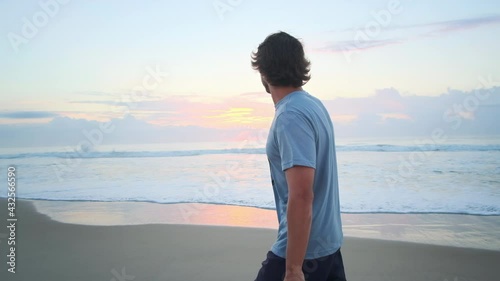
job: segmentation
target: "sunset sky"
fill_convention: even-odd
[[[265,1],[261,0],[135,1],[58,1],[54,0],[26,1],[0,1],[0,125],[54,124],[56,119],[104,122],[125,117],[154,126],[195,126],[218,129],[249,128],[267,128],[272,118],[274,110],[270,97],[263,91],[258,74],[250,66],[250,53],[271,33],[283,30],[301,39],[312,64],[312,80],[305,86],[306,90],[329,104],[334,121],[342,125],[364,120],[361,115],[368,112],[383,122],[389,119],[414,121],[427,113],[411,107],[414,101],[417,107],[439,102],[438,113],[456,103],[460,103],[477,89],[495,89],[471,112],[462,112],[460,116],[473,120],[483,104],[490,108],[489,116],[498,117],[499,102],[500,60],[500,1],[360,1]],[[378,108],[372,101],[382,101]],[[454,96],[448,100],[443,95]]]

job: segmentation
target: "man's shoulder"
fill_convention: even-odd
[[[307,92],[301,91],[300,92],[296,92],[291,94],[288,95],[290,96],[285,97],[283,101],[277,109],[281,112],[294,112],[292,111],[300,112],[302,108],[306,106],[310,103],[312,102],[311,97]]]
[[[278,108],[276,112],[276,116],[283,114],[288,114],[301,116],[306,118],[312,114],[321,112],[324,110],[324,106],[320,99],[313,96],[306,92],[296,95],[291,96],[283,105]]]

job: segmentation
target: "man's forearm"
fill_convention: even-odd
[[[305,195],[301,196],[297,196],[289,197],[287,211],[288,233],[288,237],[286,259],[286,271],[291,272],[301,270],[308,244],[310,232],[312,216],[312,204],[313,200],[312,195]]]

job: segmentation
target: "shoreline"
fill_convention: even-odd
[[[33,204],[37,212],[47,215],[57,222],[86,225],[101,225],[105,226],[124,225],[168,224],[183,225],[204,225],[270,229],[277,230],[278,226],[275,210],[238,206],[192,203],[168,204],[145,202],[107,202],[31,200],[22,200]],[[500,216],[487,216],[452,214],[397,214],[387,213],[375,214],[371,213],[363,214],[342,213],[344,236],[349,237],[366,238],[393,241],[493,250],[500,249]]]
[[[51,202],[74,203],[101,203],[105,204],[110,203],[141,204],[142,203],[147,204],[170,205],[190,205],[188,204],[199,205],[222,206],[234,207],[251,208],[261,210],[271,211],[275,211],[275,209],[255,206],[238,205],[234,204],[218,203],[185,202],[167,202],[145,201],[109,201],[87,200],[70,200],[48,199],[39,199],[19,198],[15,199],[24,201],[33,202]],[[443,212],[373,212],[365,211],[367,212],[354,212],[341,212],[342,214],[353,215],[371,215],[369,214],[378,215],[446,215],[473,216],[484,217],[500,217],[500,214],[486,214]],[[0,200],[3,200],[7,198],[0,195]]]
[[[16,229],[16,274],[9,273],[4,266],[0,271],[0,280],[82,280],[111,280],[126,275],[131,278],[125,280],[183,280],[198,281],[253,280],[276,236],[274,229],[240,227],[161,224],[100,226],[62,223],[36,211],[35,202],[19,200],[16,207],[18,221]],[[346,237],[342,250],[347,276],[351,280],[419,281],[468,280],[494,281],[498,278],[498,263],[500,251],[485,250],[362,238]],[[6,265],[7,257],[4,236],[0,236],[0,263]],[[5,199],[0,199],[0,217],[6,218],[7,208]]]

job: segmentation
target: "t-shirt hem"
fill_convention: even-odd
[[[313,259],[317,259],[334,254],[336,252],[341,248],[341,245],[338,245],[326,250],[324,250],[320,252],[315,251],[314,253],[307,253],[306,251],[305,259],[309,260]],[[284,254],[280,253],[280,251],[279,251],[273,247],[270,250],[277,256],[286,259],[286,253]]]
[[[299,160],[297,161],[293,161],[282,164],[282,170],[284,171],[295,166],[303,166],[313,168],[315,169],[316,167],[316,163],[310,161],[304,160]]]

